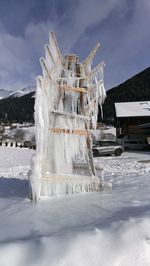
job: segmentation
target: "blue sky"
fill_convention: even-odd
[[[44,45],[48,40],[48,31],[54,31],[57,37],[62,53],[75,53],[79,55],[81,61],[85,58],[98,41],[102,44],[95,59],[95,64],[104,61],[106,65],[105,70],[105,86],[107,90],[121,83],[130,77],[150,66],[150,0],[0,0],[0,89],[15,90],[35,83],[35,77],[41,73],[39,58],[44,55]]]

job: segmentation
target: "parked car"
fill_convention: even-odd
[[[23,146],[23,147],[32,149],[36,149],[36,147],[35,142],[29,141],[24,141]]]
[[[122,145],[118,145],[115,141],[107,140],[100,140],[102,141],[97,141],[93,146],[92,151],[93,149],[93,156],[106,155],[112,155],[119,156],[123,153],[124,149]]]
[[[123,146],[125,151],[132,150],[149,150],[149,145],[147,141],[145,140],[134,140],[136,139],[129,140],[125,140],[121,139],[123,140],[117,140],[118,143]]]

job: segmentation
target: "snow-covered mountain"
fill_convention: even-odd
[[[34,85],[33,86],[29,86],[24,88],[20,90],[12,91],[10,91],[3,89],[0,90],[0,99],[2,99],[10,97],[20,97],[25,95],[31,92],[34,92],[36,88]]]
[[[10,93],[12,93],[12,91],[8,91],[8,90],[1,89],[0,92],[0,99],[6,98],[9,97]]]

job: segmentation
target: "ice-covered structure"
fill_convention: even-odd
[[[56,38],[53,32],[49,35],[49,44],[45,45],[45,58],[40,59],[42,70],[42,76],[37,77],[37,86],[35,104],[35,117],[36,139],[36,153],[31,162],[31,170],[29,175],[30,185],[30,199],[37,200],[43,196],[47,196],[71,193],[77,193],[87,191],[99,191],[101,186],[101,178],[97,175],[93,159],[92,150],[92,141],[90,133],[90,127],[96,129],[98,110],[98,105],[102,106],[106,96],[103,80],[103,71],[104,63],[99,64],[93,69],[91,69],[92,60],[100,44],[96,46],[85,60],[81,63],[76,55],[72,54],[65,56],[62,55],[58,46]]]

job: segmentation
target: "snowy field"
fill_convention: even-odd
[[[105,182],[112,182],[113,187],[112,190],[105,190],[101,192],[53,198],[41,201],[36,205],[32,203],[28,200],[28,186],[27,173],[29,169],[29,161],[34,151],[26,149],[14,148],[0,147],[0,266],[150,266],[150,153],[132,153],[126,152],[119,157],[105,157],[95,158],[96,163],[104,165],[105,171]]]

